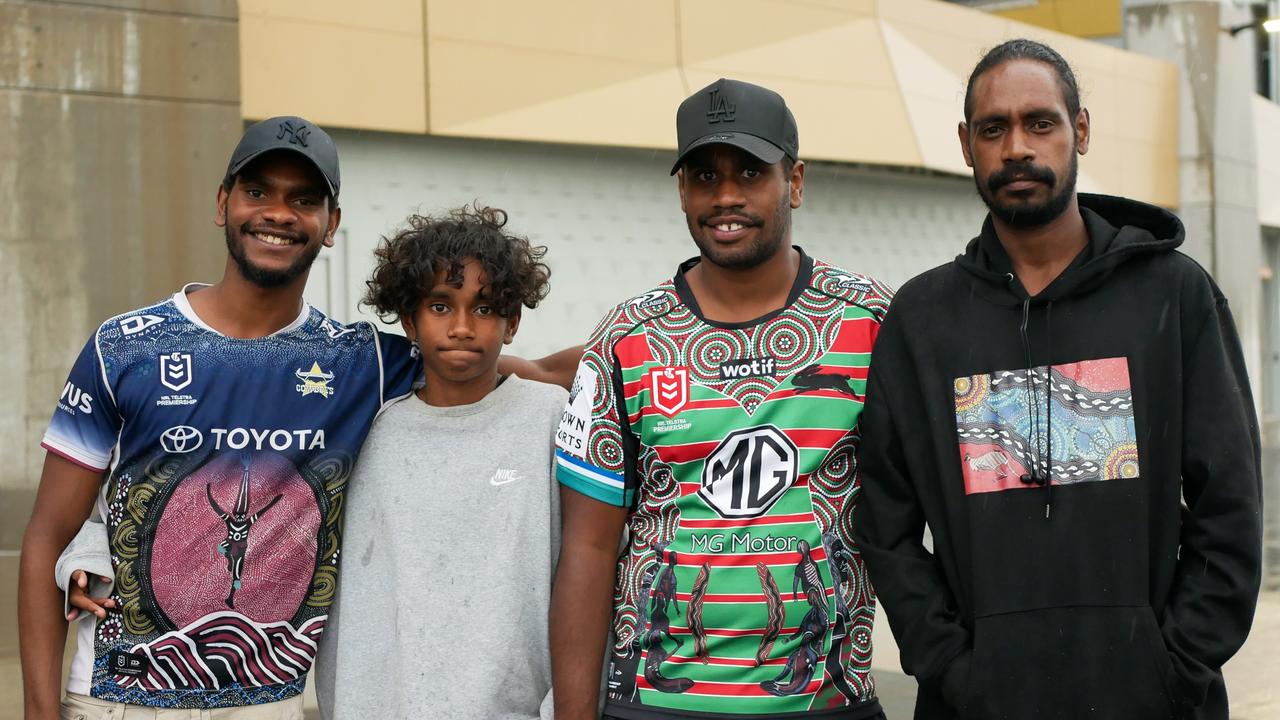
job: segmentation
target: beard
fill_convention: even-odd
[[[985,183],[980,180],[975,171],[974,180],[978,193],[993,215],[1011,227],[1022,229],[1041,227],[1055,220],[1065,212],[1075,194],[1078,169],[1078,155],[1073,151],[1067,173],[1057,192],[1052,190],[1057,184],[1056,174],[1049,168],[1028,163],[1016,163],[1008,165],[988,177]],[[1051,194],[1045,201],[1036,203],[1020,202],[1003,202],[997,198],[997,191],[1003,186],[1015,181],[1016,177],[1044,182],[1051,188]]]
[[[251,233],[249,224],[245,223],[238,229],[239,241],[234,238],[230,225],[224,226],[224,233],[228,251],[242,276],[252,284],[262,289],[273,289],[288,285],[307,272],[320,252],[321,246],[318,242],[312,248],[309,237],[303,251],[291,265],[281,270],[266,269],[253,264],[248,257],[244,247]]]
[[[772,223],[766,224],[763,217],[740,211],[734,213],[748,219],[753,227],[762,229],[746,247],[727,250],[719,248],[714,241],[703,237],[700,231],[714,215],[708,215],[695,218],[687,215],[686,220],[691,235],[703,258],[721,268],[736,270],[746,270],[754,268],[773,258],[783,246],[783,240],[789,235],[790,223],[790,196],[787,192],[775,209]]]

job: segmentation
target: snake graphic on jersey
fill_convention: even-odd
[[[205,485],[206,495],[210,505],[226,525],[227,533],[226,539],[217,547],[218,553],[226,557],[228,570],[231,577],[231,590],[224,603],[230,608],[236,607],[234,601],[236,592],[240,589],[245,558],[247,553],[250,530],[260,517],[273,507],[284,495],[278,494],[258,511],[250,514],[250,460],[247,454],[242,456],[241,461],[243,468],[240,484],[234,509],[230,512],[223,510],[213,497],[210,482]]]
[[[801,252],[801,266],[785,307],[756,321],[731,325],[704,319],[683,276],[698,260],[684,263],[674,279],[618,306],[598,325],[586,347],[574,384],[581,390],[565,411],[557,441],[557,476],[562,485],[605,503],[628,508],[628,541],[618,560],[606,715],[715,718],[825,715],[849,708],[852,718],[879,711],[870,670],[870,632],[875,603],[852,535],[858,486],[855,448],[871,350],[891,292],[880,283],[816,261]]]

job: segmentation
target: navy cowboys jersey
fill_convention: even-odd
[[[403,337],[378,333],[370,323],[342,325],[307,305],[293,324],[263,339],[235,339],[217,333],[193,313],[184,289],[166,301],[111,319],[98,328],[74,365],[42,444],[50,451],[87,468],[106,473],[97,509],[108,525],[118,611],[95,623],[82,623],[68,690],[107,700],[159,707],[210,708],[250,705],[286,699],[302,691],[336,590],[342,509],[347,479],[375,416],[390,403],[409,394],[420,367]]]

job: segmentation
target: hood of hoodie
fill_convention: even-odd
[[[1100,283],[1118,266],[1131,258],[1149,253],[1170,251],[1181,245],[1185,236],[1184,226],[1175,215],[1159,207],[1119,197],[1081,193],[1076,196],[1089,238],[1089,247],[1040,293],[1030,299],[1032,304],[1048,302],[1088,291]],[[1012,263],[997,236],[989,214],[979,235],[969,242],[964,253],[955,258],[957,265],[989,286],[991,292],[983,293],[989,299],[1000,304],[1018,304],[1029,298],[1019,282],[1010,282]]]

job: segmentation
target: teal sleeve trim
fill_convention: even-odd
[[[619,488],[608,486],[580,474],[560,463],[557,469],[557,479],[559,483],[573,490],[606,504],[619,507],[626,507],[630,505],[629,498],[630,494]]]

